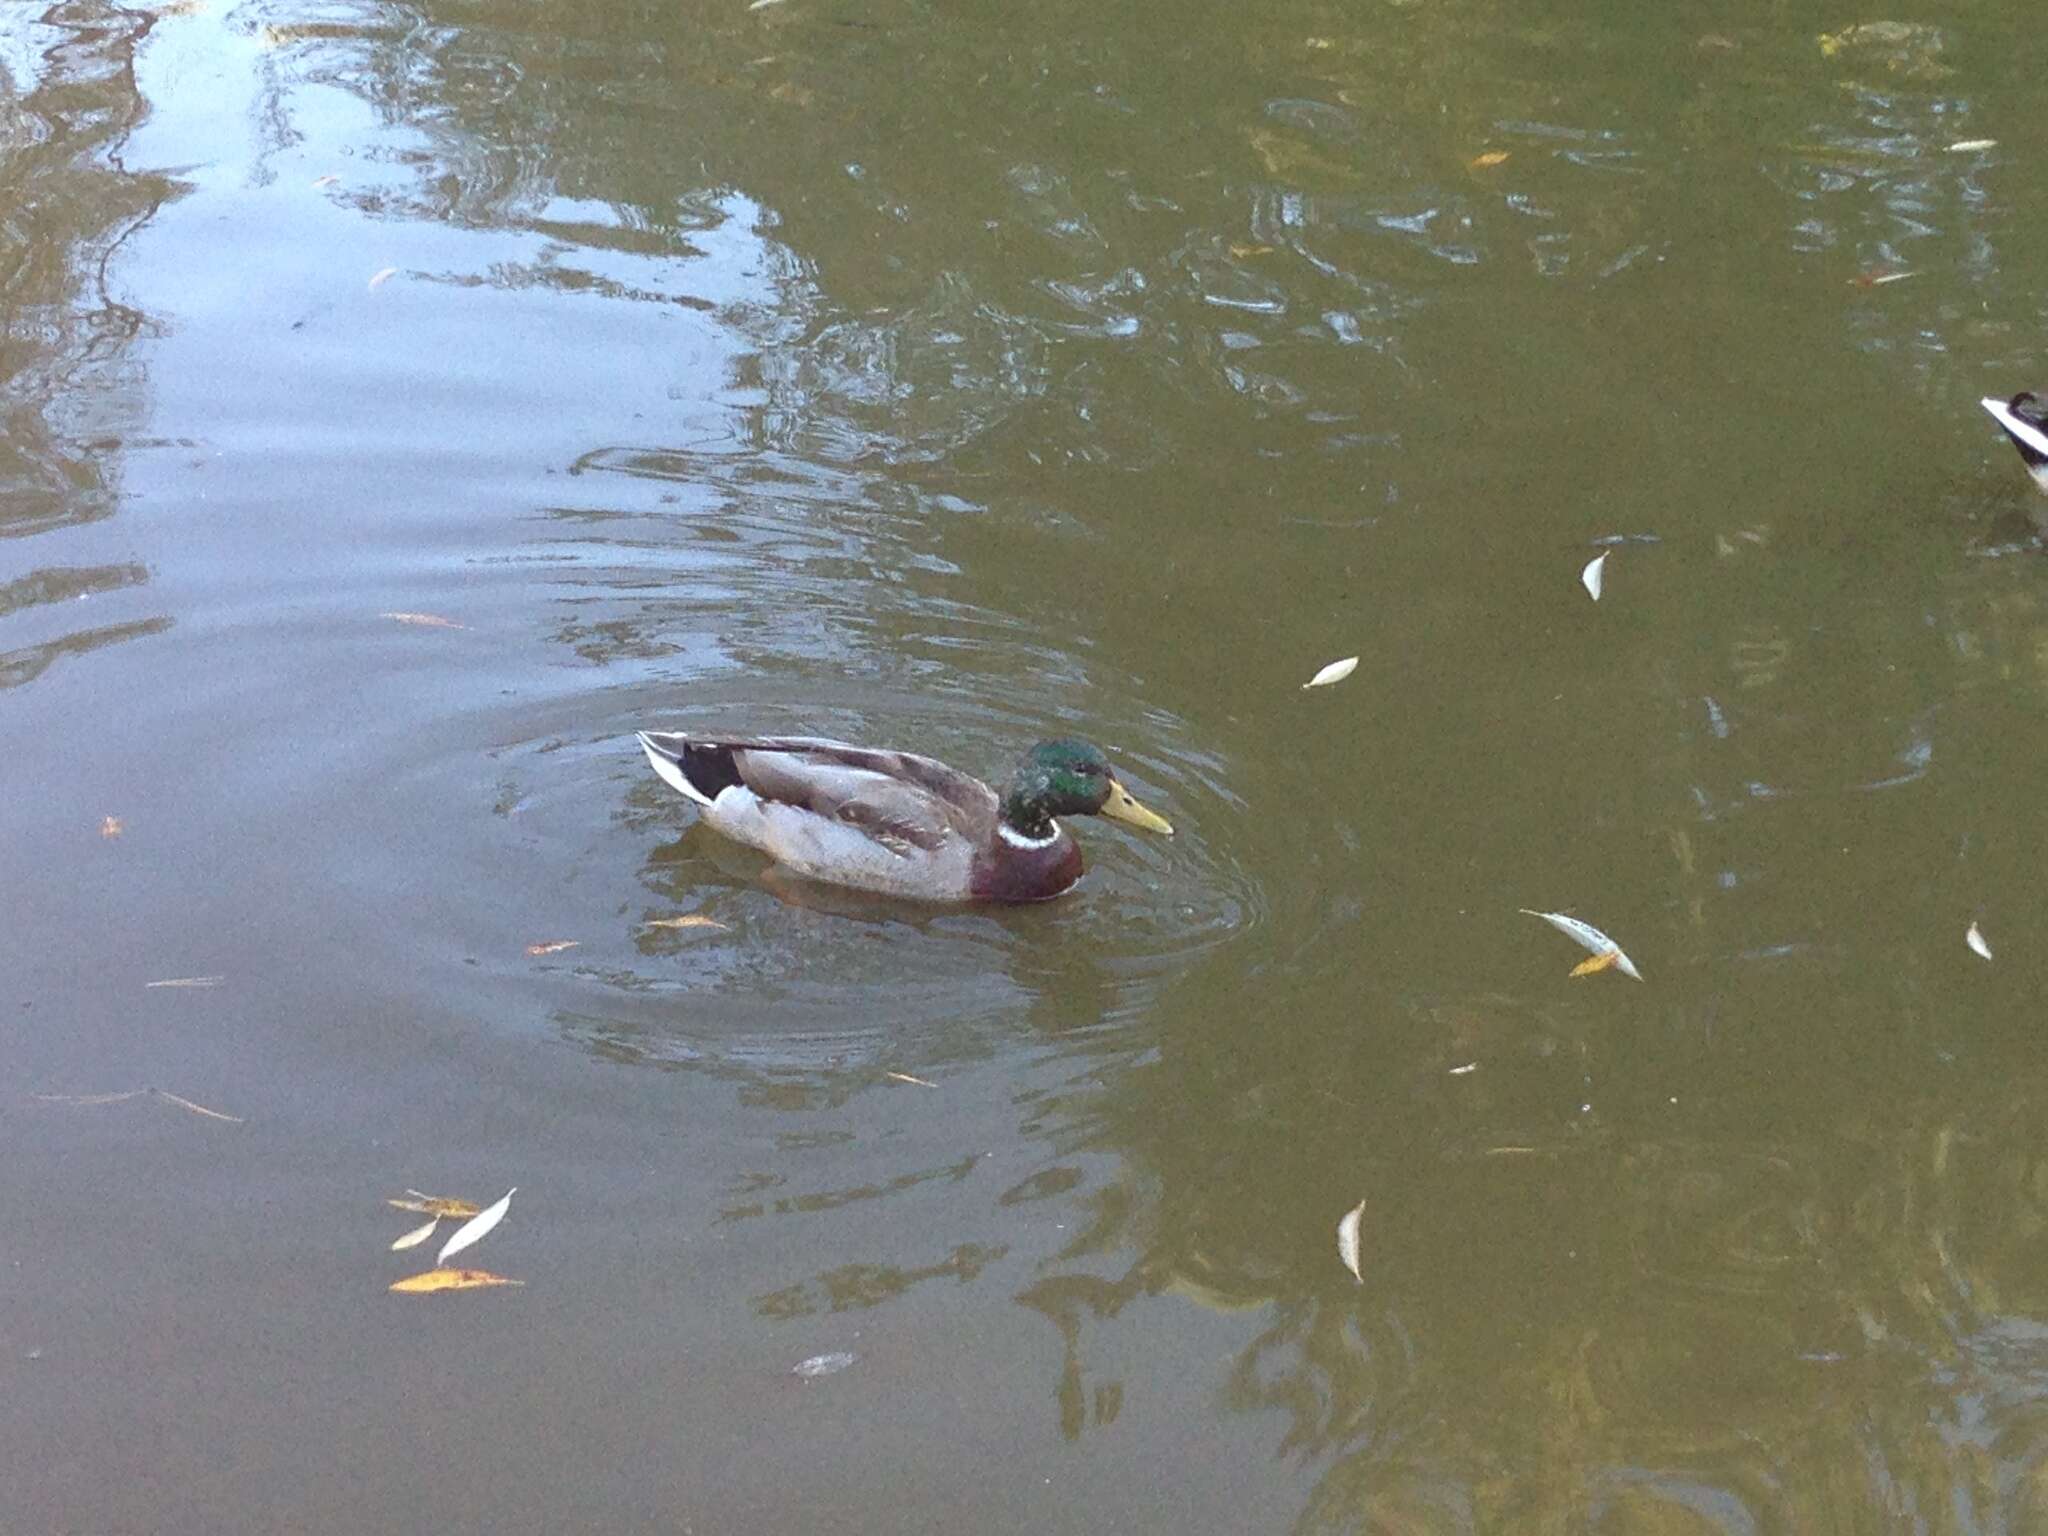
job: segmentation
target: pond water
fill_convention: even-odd
[[[1464,0],[1117,8],[864,0],[63,2],[0,15],[0,701],[6,1286],[0,1288],[0,1524],[17,1531],[2010,1532],[2048,1526],[2048,1061],[2042,1049],[2048,573],[2026,477],[1977,399],[2048,383],[2048,223],[2026,165],[2048,122],[2019,5],[1928,23],[1805,6],[1495,6]],[[1080,821],[1088,875],[1045,907],[927,910],[778,882],[647,773],[635,729],[821,733],[927,752],[996,780],[1040,736],[1089,736],[1177,836]],[[509,1218],[461,1259],[524,1284],[452,1296],[391,1296],[442,1240],[394,1254],[407,1189],[487,1203],[517,1185]],[[1569,973],[1585,954],[1523,909],[1571,912],[1624,944],[1645,979]],[[1361,1205],[1355,1279],[1335,1231]]]

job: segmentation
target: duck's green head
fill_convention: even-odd
[[[1104,753],[1092,744],[1075,738],[1042,742],[1032,748],[1020,765],[1002,804],[1003,821],[1024,837],[1037,838],[1049,835],[1054,816],[1100,814],[1149,830],[1172,835],[1172,825],[1137,802],[1116,778]]]

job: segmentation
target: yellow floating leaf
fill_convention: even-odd
[[[1229,254],[1236,259],[1243,259],[1273,254],[1276,248],[1268,244],[1234,244],[1229,247]]]
[[[465,1220],[480,1214],[481,1207],[472,1202],[457,1199],[428,1196],[416,1190],[407,1190],[407,1198],[387,1198],[387,1204],[401,1210],[443,1218]]]
[[[408,1232],[391,1243],[389,1251],[402,1251],[418,1245],[431,1236],[438,1226],[439,1218],[434,1216],[421,1226]]]
[[[373,274],[368,283],[368,289],[375,290],[398,273],[397,267],[386,267]]]
[[[394,1293],[419,1294],[507,1285],[518,1286],[526,1282],[475,1269],[456,1269],[443,1267],[410,1276],[390,1284],[389,1290]]]
[[[1503,163],[1510,158],[1511,152],[1506,150],[1490,150],[1476,156],[1466,163],[1471,170],[1490,169]]]
[[[463,629],[467,626],[438,615],[412,612],[386,612],[379,615],[384,618],[411,625],[457,629]]]
[[[1572,978],[1580,978],[1616,968],[1620,959],[1621,951],[1614,949],[1610,949],[1593,955],[1573,968],[1568,975]]]
[[[707,928],[723,931],[729,931],[728,925],[698,914],[689,914],[671,918],[649,920],[643,925],[650,928],[669,929],[684,929]]]
[[[937,1085],[924,1079],[905,1073],[894,1071],[888,1071],[883,1075],[890,1079],[910,1084],[929,1087],[936,1087]]]
[[[103,838],[110,839],[121,836],[124,829],[124,825],[120,818],[109,815],[103,818],[99,828],[100,834]]]
[[[543,956],[580,946],[580,941],[563,940],[538,942],[526,946],[525,953],[529,956]]]

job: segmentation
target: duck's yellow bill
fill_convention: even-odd
[[[1110,783],[1110,794],[1100,814],[1149,831],[1172,835],[1174,829],[1170,823],[1138,802],[1119,781],[1112,779]]]

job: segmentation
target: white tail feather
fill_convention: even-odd
[[[2048,456],[2048,435],[2020,418],[2010,410],[2006,402],[1991,396],[1980,400],[1981,406],[1991,415],[2016,443],[2024,444],[2036,453]]]

